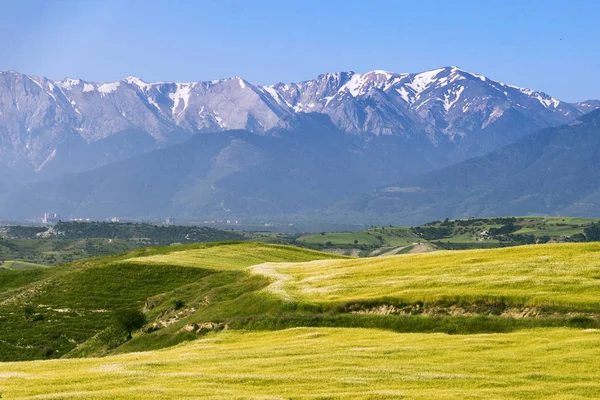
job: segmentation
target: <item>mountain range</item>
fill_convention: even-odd
[[[585,217],[597,217],[600,213],[600,122],[600,110],[596,110],[566,125],[543,129],[499,150],[412,178],[342,202],[331,209],[330,214],[352,218],[359,216],[374,221],[391,221],[409,223],[455,218],[519,215],[569,215]]]
[[[298,83],[263,86],[252,84],[239,77],[205,82],[181,83],[167,82],[147,83],[135,76],[108,83],[87,82],[80,79],[51,80],[41,77],[33,77],[11,71],[0,73],[0,158],[3,164],[47,177],[89,169],[167,145],[180,143],[195,134],[240,129],[260,135],[270,135],[274,130],[292,128],[308,113],[326,114],[339,130],[368,140],[374,136],[390,135],[414,139],[424,138],[434,145],[450,142],[469,156],[498,147],[536,129],[565,123],[600,106],[600,102],[566,103],[540,92],[508,85],[455,67],[448,67],[415,74],[373,71],[362,74],[347,72],[324,74],[315,79]]]
[[[566,103],[541,92],[502,83],[452,66],[420,73],[394,73],[383,71],[329,73],[305,82],[260,86],[238,77],[206,82],[181,83],[167,82],[148,83],[134,76],[110,83],[90,82],[78,79],[51,80],[10,71],[0,72],[0,216],[24,218],[52,210],[67,216],[105,217],[112,215],[144,216],[179,215],[193,218],[206,215],[234,215],[238,217],[303,213],[335,204],[341,200],[376,190],[493,151],[517,141],[536,130],[566,124],[600,107],[600,100]]]

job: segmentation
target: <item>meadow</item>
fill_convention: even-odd
[[[271,277],[274,281],[267,290],[295,301],[319,303],[347,303],[371,300],[390,300],[409,303],[418,302],[501,302],[510,306],[551,306],[573,310],[600,312],[600,243],[571,243],[567,244],[536,245],[487,250],[450,251],[364,259],[334,260],[320,260],[304,263],[270,263],[252,267],[252,272]]]
[[[263,278],[247,278],[245,273],[238,271],[256,263],[287,260],[306,261],[327,258],[343,258],[335,255],[297,248],[249,242],[243,243],[226,243],[166,246],[142,249],[128,254],[86,260],[51,268],[45,268],[16,271],[8,270],[0,271],[0,361],[63,357],[109,326],[113,312],[125,308],[143,309],[147,304],[149,317],[155,318],[175,313],[173,302],[185,302],[187,309],[198,307],[209,299],[220,302],[266,286],[269,282]],[[167,263],[160,262],[167,253],[172,255]],[[144,264],[137,261],[143,255],[150,260]]]
[[[576,399],[596,398],[600,396],[600,382],[597,371],[600,366],[600,332],[593,330],[548,329],[528,330],[505,334],[458,335],[434,334],[401,334],[376,330],[328,328],[296,328],[277,332],[225,331],[211,334],[195,341],[164,350],[120,355],[100,358],[39,361],[0,364],[0,391],[6,399],[162,399],[166,398],[297,399],[351,398],[370,399],[410,398],[415,399],[515,399],[519,398]]]
[[[279,261],[298,262],[315,260],[324,258],[331,259],[344,259],[349,257],[332,254],[325,254],[321,252],[287,246],[273,245],[268,245],[256,242],[250,242],[245,244],[235,243],[216,246],[204,246],[197,249],[185,248],[180,251],[171,251],[160,254],[138,257],[128,257],[127,262],[149,265],[158,265],[162,264],[182,266],[222,271],[235,270],[242,270],[249,266],[259,264],[266,261],[275,262]]]

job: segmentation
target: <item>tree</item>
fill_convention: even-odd
[[[135,309],[123,309],[115,312],[114,317],[114,321],[115,327],[127,333],[127,340],[132,339],[132,332],[143,327],[147,322],[146,316],[140,311]]]
[[[590,242],[595,241],[600,241],[600,223],[592,223],[592,224],[584,229],[584,233],[586,238],[586,241]]]
[[[358,240],[354,240],[354,243],[355,245],[358,244]]]

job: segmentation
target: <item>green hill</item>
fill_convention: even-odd
[[[528,246],[489,250],[447,251],[370,259],[322,260],[300,263],[296,262],[259,264],[250,268],[254,273],[272,277],[274,282],[266,289],[291,300],[302,302],[330,304],[357,308],[389,305],[388,313],[403,314],[402,308],[392,311],[397,305],[420,304],[424,310],[434,306],[452,306],[483,303],[504,309],[512,307],[534,307],[570,311],[589,311],[600,314],[600,260],[597,256],[600,251],[600,243],[559,244]]]
[[[48,269],[24,271],[0,270],[0,360],[6,360],[61,357],[108,326],[113,312],[123,308],[149,309],[148,314],[156,318],[162,312],[170,313],[174,301],[183,301],[191,306],[213,296],[220,300],[224,297],[239,295],[255,286],[262,287],[269,283],[264,278],[256,277],[249,278],[247,284],[241,283],[244,273],[230,270],[268,261],[302,261],[338,257],[309,250],[254,243],[206,244],[162,247],[139,250],[126,255],[87,260]],[[196,258],[206,262],[193,265],[176,265],[182,251],[189,252]],[[174,253],[174,263],[147,262],[143,263],[136,261],[141,257],[158,257]],[[237,292],[233,289],[228,293],[228,285],[238,285]]]
[[[80,357],[156,349],[199,338],[209,332],[227,329],[276,330],[300,326],[380,328],[400,332],[442,332],[451,333],[506,332],[537,327],[600,327],[597,290],[600,269],[595,258],[599,244],[541,245],[492,250],[478,250],[357,259],[292,247],[251,242],[237,243],[226,242],[149,248],[122,255],[82,261],[53,268],[0,272],[0,356],[3,361],[66,357]],[[143,330],[130,340],[113,335],[113,314],[124,309],[142,309],[148,321]]]

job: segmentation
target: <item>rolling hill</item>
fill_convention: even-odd
[[[83,261],[53,268],[24,271],[0,271],[0,351],[3,361],[52,358],[63,359],[0,363],[0,393],[7,398],[55,397],[84,398],[204,398],[260,396],[291,397],[449,398],[516,397],[594,398],[600,393],[595,368],[600,350],[599,342],[598,243],[537,245],[500,249],[406,255],[359,260],[296,248],[247,242],[175,246],[139,250],[127,255]],[[143,310],[149,322],[129,340],[105,341],[111,330],[111,311],[130,306]]]
[[[337,255],[290,247],[247,242],[171,246],[138,250],[128,254],[82,261],[52,268],[18,271],[0,270],[0,311],[2,316],[0,354],[4,361],[42,358],[75,357],[162,348],[224,329],[279,329],[302,326],[370,327],[406,332],[436,332],[457,333],[502,332],[535,327],[579,326],[594,327],[598,325],[597,266],[594,259],[598,244],[544,245],[503,249],[406,255],[357,260]],[[113,313],[125,308],[143,309],[149,321],[143,333],[128,341],[105,341],[106,329],[110,328]],[[554,267],[561,264],[560,274]]]
[[[265,285],[264,279],[250,278],[244,283],[242,273],[236,271],[257,263],[272,261],[304,261],[327,258],[341,258],[334,255],[296,248],[254,243],[220,244],[216,243],[144,249],[124,255],[86,260],[51,268],[26,270],[22,271],[0,270],[0,361],[40,358],[55,358],[63,356],[110,325],[112,312],[125,308],[148,308],[149,314],[160,319],[166,315],[173,316],[178,310],[172,309],[172,302],[179,299],[188,303],[187,311],[213,297],[222,302],[230,298],[234,299],[243,294],[244,290],[251,291]],[[173,254],[174,260],[179,260],[181,250],[192,253],[194,261],[191,265],[183,263],[141,263],[136,261],[137,256],[156,257],[161,254]]]
[[[545,307],[600,312],[598,292],[600,265],[595,253],[600,250],[599,243],[584,244],[559,244],[515,247],[502,249],[446,252],[344,260],[320,260],[301,263],[269,263],[252,266],[252,272],[272,277],[274,281],[267,289],[292,301],[335,304],[352,307],[352,303],[380,303],[382,307],[388,301],[393,309],[394,304],[415,304],[419,302],[426,308],[438,303],[463,304],[479,302],[502,304],[501,308],[522,307]],[[404,310],[396,309],[397,313],[402,314]]]
[[[287,243],[315,249],[365,257],[421,252],[439,249],[455,250],[476,249],[484,249],[532,244],[572,242],[589,242],[598,240],[594,228],[600,219],[564,217],[537,217],[505,217],[475,218],[456,220],[433,221],[419,226],[373,226],[361,231],[339,232],[325,232],[306,234],[299,237],[287,237]],[[286,241],[286,237],[281,237],[277,240]]]

